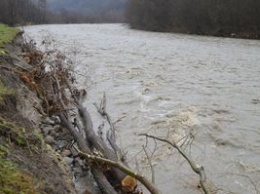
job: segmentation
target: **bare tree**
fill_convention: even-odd
[[[38,8],[40,12],[39,15],[39,23],[45,23],[46,21],[46,14],[47,4],[46,0],[38,0]]]
[[[33,2],[30,0],[1,0],[0,3],[0,22],[10,24],[8,25],[23,24],[34,22],[32,23],[46,22],[45,18],[46,12],[46,0],[39,0],[38,6]]]

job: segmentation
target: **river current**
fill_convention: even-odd
[[[209,181],[215,193],[260,194],[260,41],[164,33],[147,32],[129,29],[126,24],[82,24],[80,25],[42,25],[24,27],[25,35],[35,39],[39,48],[46,49],[46,45],[41,45],[42,40],[53,42],[52,46],[66,53],[75,63],[75,67],[78,72],[79,87],[88,89],[88,97],[86,104],[91,113],[96,129],[103,122],[95,110],[93,103],[99,101],[105,91],[107,99],[107,110],[115,122],[120,119],[116,124],[117,134],[117,142],[123,149],[132,167],[151,178],[151,172],[148,160],[143,150],[143,146],[146,146],[146,139],[137,134],[148,133],[183,143],[183,147],[188,155],[192,157],[197,163],[204,166]],[[181,193],[181,194],[200,193],[198,186],[198,176],[193,172],[183,158],[173,149],[160,143],[156,144],[150,140],[146,149],[154,169],[155,182],[164,194]],[[191,134],[193,139],[185,138],[187,134]]]

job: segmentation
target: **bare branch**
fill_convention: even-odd
[[[107,139],[110,145],[114,151],[116,155],[117,159],[118,160],[123,161],[123,158],[122,153],[118,146],[117,146],[115,142],[116,142],[116,138],[115,129],[114,123],[113,123],[111,118],[107,112],[106,109],[106,102],[107,102],[105,93],[104,92],[103,97],[100,103],[100,104],[99,108],[95,102],[94,104],[97,109],[98,113],[104,118],[105,118],[108,123],[110,127],[110,131],[107,131],[106,136]]]
[[[152,156],[149,156],[145,146],[144,145],[142,146],[148,161],[149,166],[150,166],[152,177],[152,183],[155,184],[155,177],[154,168],[152,164],[151,157]]]
[[[59,114],[60,120],[61,118],[61,123],[69,130],[77,142],[79,147],[87,153],[92,154],[91,150],[90,149],[89,142],[86,142],[84,136],[82,136],[82,131],[81,127],[77,122],[76,124],[79,128],[78,132],[69,120],[69,117],[66,111],[64,112]],[[84,127],[86,136],[91,137],[93,138],[91,139],[95,138],[92,122],[88,113],[83,107],[80,102],[79,98],[81,97],[79,96],[74,96],[74,100],[77,106],[79,113],[81,117],[79,118],[82,120]],[[103,192],[107,194],[117,194],[113,187],[110,184],[103,173],[100,167],[101,166],[92,165],[91,168],[92,173]],[[60,83],[56,75],[56,74],[53,75],[54,79],[57,86],[58,100],[58,101],[63,109],[67,108],[66,107],[62,97],[66,94],[62,93]],[[67,82],[70,91],[73,91],[69,84],[68,80],[66,78],[66,84]],[[98,146],[102,148],[98,142],[96,142]],[[93,141],[90,142],[93,143]]]
[[[104,163],[110,166],[117,168],[128,175],[136,179],[142,183],[151,193],[152,194],[160,194],[160,191],[143,175],[138,174],[138,173],[133,171],[122,163],[118,161],[114,161],[98,156],[85,153],[81,151],[77,148],[75,146],[75,148],[78,152],[79,155],[86,158],[86,159],[91,160],[94,162],[96,162],[102,164]]]
[[[203,166],[198,166],[183,150],[175,143],[173,143],[166,139],[157,137],[152,135],[146,134],[139,134],[140,136],[144,136],[148,138],[154,139],[168,144],[175,148],[186,160],[189,164],[193,171],[199,175],[200,179],[200,183],[203,190],[205,194],[211,194],[211,190],[210,192],[208,185],[206,181],[206,176],[205,171]]]

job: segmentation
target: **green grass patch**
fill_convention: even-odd
[[[15,126],[13,123],[7,122],[0,117],[0,134],[1,138],[6,138],[6,142],[10,143],[0,144],[0,194],[39,194],[38,190],[40,185],[39,181],[35,179],[33,175],[19,169],[16,163],[8,159],[9,149],[11,149],[13,142],[17,145],[23,146],[27,145],[27,141],[23,129]]]
[[[41,181],[37,179],[31,174],[24,171],[19,168],[16,162],[11,160],[8,157],[12,149],[16,149],[17,147],[21,150],[28,154],[38,150],[41,145],[41,136],[35,132],[31,130],[27,131],[23,128],[18,126],[11,122],[5,120],[4,118],[0,117],[0,137],[3,141],[0,141],[0,194],[40,194],[39,189],[42,183]]]
[[[11,142],[17,144],[15,145],[23,146],[27,146],[28,140],[27,142],[25,131],[23,128],[20,128],[9,122],[7,122],[4,120],[0,118],[0,136],[5,137],[11,144]]]
[[[36,131],[32,129],[26,129],[22,127],[20,127],[11,122],[9,122],[4,119],[0,117],[0,137],[4,139],[7,145],[11,144],[10,145],[14,144],[20,147],[21,148],[26,149],[32,153],[37,153],[41,152],[44,148],[45,147],[44,140],[41,134],[40,134]],[[2,150],[4,149],[0,149],[0,156],[1,154],[1,150],[4,151]]]
[[[0,145],[0,158],[6,157],[8,153],[8,148],[6,146],[2,145]]]
[[[16,36],[19,31],[19,29],[17,28],[10,27],[4,24],[1,24],[0,22],[0,55],[6,54],[6,52],[4,48],[4,47],[6,43],[10,43]]]
[[[39,186],[33,176],[18,169],[18,168],[15,163],[14,163],[10,160],[5,158],[5,157],[0,156],[0,185],[1,185],[0,189],[0,193],[3,194],[38,194],[37,190]]]

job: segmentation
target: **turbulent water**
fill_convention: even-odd
[[[95,113],[94,102],[98,102],[105,91],[107,98],[107,109],[114,120],[121,119],[116,125],[119,146],[123,147],[132,166],[151,178],[151,172],[142,147],[146,145],[145,139],[137,134],[148,133],[167,138],[173,141],[180,140],[179,144],[185,143],[183,147],[188,155],[192,157],[197,163],[204,166],[210,184],[215,192],[220,193],[254,194],[260,192],[260,41],[184,35],[178,34],[156,33],[132,30],[122,24],[85,24],[83,25],[49,25],[24,27],[25,34],[37,40],[39,47],[47,47],[40,44],[42,40],[51,41],[54,46],[70,55],[76,64],[80,87],[88,87],[88,100],[86,104],[91,112],[96,128],[101,124],[100,117]],[[197,175],[191,171],[185,160],[169,147],[149,141],[147,148],[147,152],[154,168],[155,182],[164,194],[181,193],[200,193]],[[182,138],[190,133],[194,138]]]

